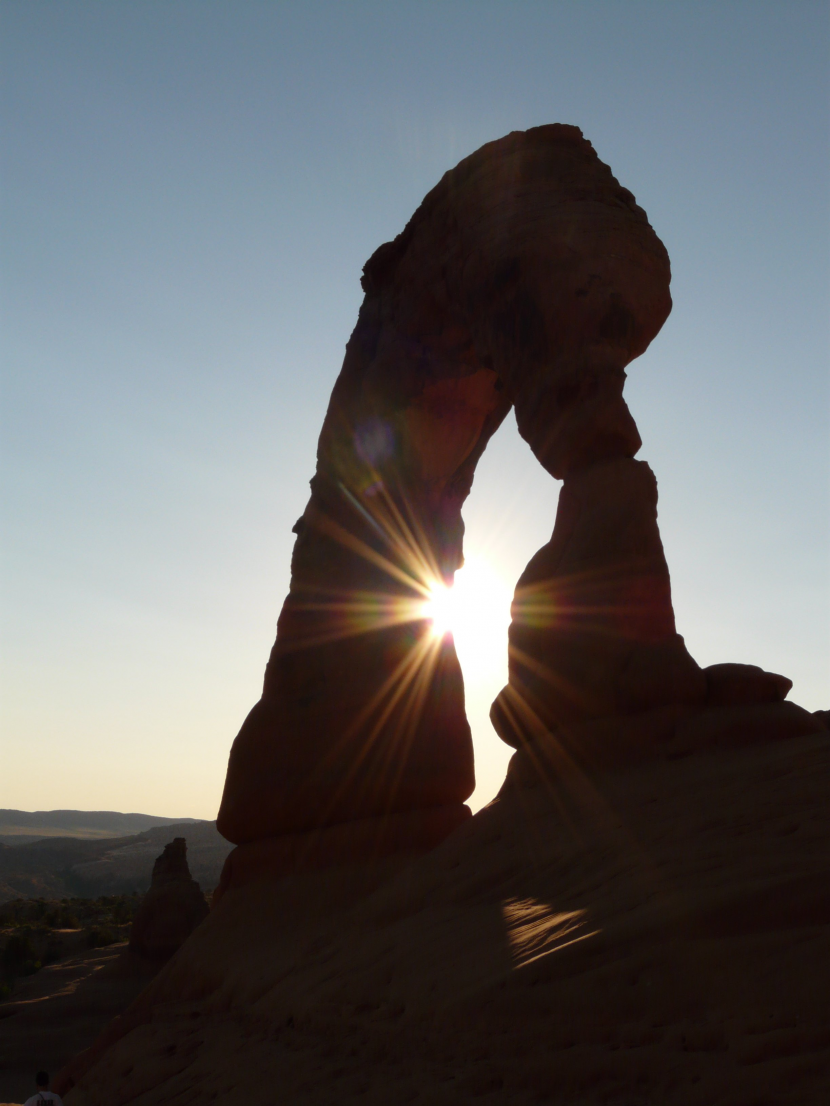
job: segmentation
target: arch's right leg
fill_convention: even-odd
[[[688,653],[675,628],[669,574],[657,525],[657,484],[647,463],[619,457],[565,475],[552,539],[532,558],[516,587],[509,638],[509,683],[494,702],[490,717],[500,737],[513,746],[536,741],[567,726],[590,719],[633,714],[664,706],[701,704],[706,694],[704,674]]]

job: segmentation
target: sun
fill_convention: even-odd
[[[421,616],[431,622],[431,633],[434,638],[442,638],[448,633],[453,633],[456,628],[457,605],[454,587],[447,587],[442,581],[435,581],[429,586],[428,595],[424,601],[421,610]]]
[[[457,571],[454,586],[448,587],[441,581],[433,581],[420,608],[420,616],[430,621],[432,637],[440,639],[449,633],[453,635],[458,651],[472,665],[490,667],[504,663],[502,658],[506,656],[506,636],[509,623],[512,592],[500,573],[483,558],[474,556],[467,559],[463,568]]]
[[[427,621],[426,632],[421,640],[426,651],[432,656],[444,643],[452,642],[463,674],[466,713],[470,724],[475,754],[478,785],[469,801],[473,810],[477,810],[495,794],[503,780],[511,750],[496,736],[489,719],[490,704],[508,681],[508,629],[511,621],[512,583],[515,566],[503,564],[499,557],[473,547],[467,551],[464,566],[456,572],[454,585],[449,589],[442,581],[433,580],[417,603],[413,618]]]

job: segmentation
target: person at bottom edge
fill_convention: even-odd
[[[50,1080],[49,1074],[44,1071],[39,1071],[36,1076],[35,1082],[38,1089],[36,1093],[26,1100],[24,1106],[41,1106],[41,1104],[52,1103],[63,1106],[62,1100],[59,1096],[48,1089]]]

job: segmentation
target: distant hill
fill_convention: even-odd
[[[0,843],[18,845],[52,837],[71,837],[85,839],[108,839],[136,834],[154,827],[174,824],[197,823],[203,820],[190,818],[161,817],[137,813],[125,813],[110,811],[94,811],[60,810],[30,812],[10,809],[0,809]]]
[[[214,822],[190,820],[183,823],[157,824],[137,834],[105,839],[73,836],[50,836],[30,843],[11,845],[0,843],[0,903],[17,897],[56,899],[73,896],[92,897],[107,894],[145,892],[149,886],[154,862],[167,842],[181,836],[187,839],[189,865],[192,875],[207,893],[216,887],[225,858],[233,846],[218,833]],[[116,815],[116,817],[146,817],[139,815]]]

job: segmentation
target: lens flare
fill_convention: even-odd
[[[441,580],[434,580],[428,584],[426,598],[418,602],[418,616],[432,622],[432,637],[442,639],[448,632],[453,635],[460,656],[461,652],[472,667],[489,669],[496,667],[506,677],[506,639],[510,618],[511,590],[493,567],[484,559],[474,554],[456,574],[454,584],[449,588]]]
[[[429,586],[428,595],[421,606],[421,616],[431,621],[431,633],[434,638],[442,638],[448,633],[453,633],[456,612],[454,589],[445,585],[441,581],[436,581]]]
[[[371,472],[365,495],[359,497],[341,485],[341,491],[354,512],[354,523],[345,511],[330,512],[314,503],[307,508],[303,519],[328,541],[343,547],[347,558],[363,558],[376,582],[365,590],[319,579],[292,597],[292,649],[317,648],[399,626],[403,631],[398,645],[411,638],[411,647],[403,652],[389,671],[379,672],[377,685],[352,716],[343,720],[343,731],[319,766],[322,772],[359,733],[362,743],[350,770],[344,773],[331,800],[332,809],[348,790],[358,785],[364,764],[372,757],[383,756],[391,800],[398,787],[449,633],[458,653],[468,691],[467,708],[475,727],[495,740],[487,716],[488,705],[507,680],[507,638],[512,592],[497,566],[470,549],[452,587],[446,587],[430,538],[420,524],[418,512],[392,497],[379,473]],[[503,775],[508,752],[499,763],[496,775]],[[373,437],[366,447],[378,445]],[[484,759],[494,759],[490,749]],[[394,733],[388,727],[394,719]]]

